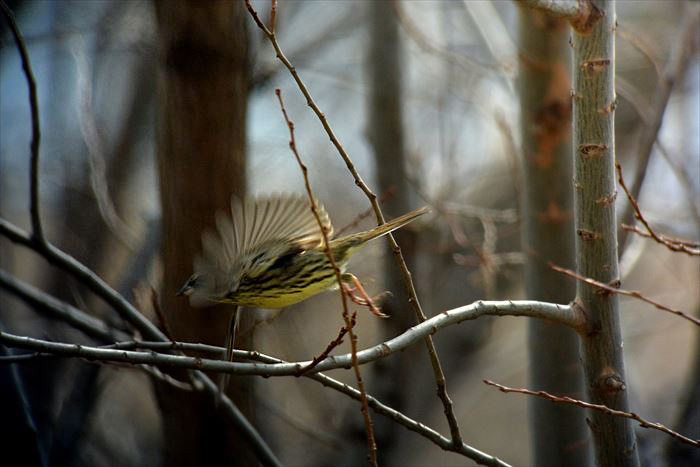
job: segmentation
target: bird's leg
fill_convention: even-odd
[[[231,315],[226,338],[226,346],[225,361],[233,361],[233,349],[234,351],[236,333],[238,328],[240,313],[239,314],[240,307],[236,305]],[[220,375],[219,388],[219,400],[221,400],[223,394],[227,388],[230,375],[229,373],[224,373]]]
[[[349,273],[343,273],[341,277],[343,281],[343,290],[353,302],[359,305],[367,306],[374,315],[383,318],[388,318],[389,316],[381,312],[381,310],[374,303],[373,299],[370,298],[357,277]],[[380,294],[380,298],[385,294]]]

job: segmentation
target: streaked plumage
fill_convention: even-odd
[[[216,216],[217,233],[205,233],[202,240],[203,252],[195,261],[195,272],[179,292],[190,296],[191,305],[198,306],[223,302],[242,306],[265,308],[282,308],[296,303],[337,285],[335,274],[325,254],[322,234],[317,221],[311,210],[308,198],[300,195],[277,195],[258,199],[249,198],[242,202],[236,198],[232,199],[231,216]],[[427,208],[421,208],[370,230],[329,241],[331,250],[340,270],[344,272],[350,257],[370,240],[391,232],[427,212]],[[321,223],[331,239],[333,230],[329,217],[322,205],[316,203]]]

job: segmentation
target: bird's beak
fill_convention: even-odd
[[[194,289],[190,284],[188,281],[182,288],[177,291],[176,295],[179,296],[189,296],[193,293]]]
[[[177,291],[176,295],[179,296],[191,296],[194,291],[194,285],[197,278],[197,275],[192,275],[183,286],[182,288]]]

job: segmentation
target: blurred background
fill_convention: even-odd
[[[174,298],[175,287],[188,277],[201,232],[234,193],[304,192],[303,177],[288,147],[289,134],[273,90],[280,88],[314,192],[330,213],[335,229],[368,229],[375,224],[369,205],[290,76],[241,4],[230,2],[72,1],[8,1],[23,32],[37,82],[42,130],[41,159],[41,210],[48,239],[87,265],[155,321],[149,290],[154,288],[177,339],[223,344],[227,310],[194,310]],[[280,1],[276,17],[277,38],[370,188],[378,195],[389,218],[428,203],[434,210],[396,235],[412,270],[424,311],[428,316],[481,299],[526,299],[521,235],[524,184],[520,65],[523,55],[523,10],[511,1],[369,1]],[[183,439],[204,436],[168,415],[173,405],[144,373],[135,368],[47,358],[15,365],[26,389],[40,443],[52,465],[95,466],[172,465],[171,431],[184,430]],[[515,465],[532,465],[527,396],[500,393],[480,381],[485,378],[510,386],[527,387],[529,367],[526,319],[484,319],[460,324],[434,335],[465,442]],[[245,378],[245,405],[262,434],[285,465],[363,465],[367,446],[358,404],[305,378]],[[679,429],[700,426],[698,331],[688,323],[642,302],[620,297],[628,385],[633,410],[644,417]],[[688,51],[672,69],[674,80],[638,199],[646,218],[662,233],[697,240],[700,236],[700,64],[695,26]],[[618,1],[616,149],[629,183],[640,169],[640,142],[654,115],[661,83],[689,20],[698,16],[697,4],[675,1]],[[18,54],[6,24],[2,22],[0,49],[0,216],[28,230],[30,120],[26,85]],[[320,353],[342,325],[338,295],[327,293],[281,311],[259,310],[247,315],[248,346],[286,360],[306,360]],[[620,249],[623,286],[696,316],[700,302],[700,265],[696,258],[672,252],[650,240],[630,235]],[[449,433],[423,344],[362,368],[369,393],[444,434]],[[384,305],[393,318],[384,323],[358,307],[360,349],[397,335],[415,322],[395,260],[384,241],[377,241],[354,259],[350,268],[374,295],[388,289],[394,294]],[[0,269],[124,329],[125,324],[83,286],[36,255],[1,238]],[[374,414],[381,464],[408,466],[463,465],[469,462]],[[50,320],[0,288],[0,328],[16,334],[87,344],[94,341],[62,322]],[[666,435],[639,429],[640,452],[647,465],[675,465]],[[335,370],[328,375],[354,385],[351,371]],[[267,22],[269,1],[252,2]],[[620,191],[616,206],[621,215],[629,204]],[[205,453],[187,451],[180,464]],[[334,353],[350,351],[346,343]]]

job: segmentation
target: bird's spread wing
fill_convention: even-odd
[[[257,198],[249,198],[242,201],[235,197],[232,198],[230,215],[218,214],[216,220],[217,232],[206,231],[202,237],[202,254],[195,259],[195,271],[199,283],[190,301],[198,307],[211,302],[212,297],[218,297],[228,291],[233,271],[241,265],[241,261],[257,250],[266,250],[278,242],[280,247],[304,250],[315,248],[323,244],[323,236],[316,218],[311,210],[308,198],[301,195],[280,194]],[[317,208],[321,223],[327,229],[328,237],[332,237],[332,226],[328,215],[323,206],[317,202]]]
[[[230,262],[240,256],[272,241],[279,241],[293,245],[305,250],[320,246],[323,242],[323,237],[317,221],[311,210],[307,196],[286,194],[257,198],[249,198],[243,201],[233,197],[231,204],[231,217],[217,215],[217,228],[221,240],[222,252]],[[328,214],[320,203],[316,204],[321,223],[327,230],[328,236],[332,238],[332,227]]]

